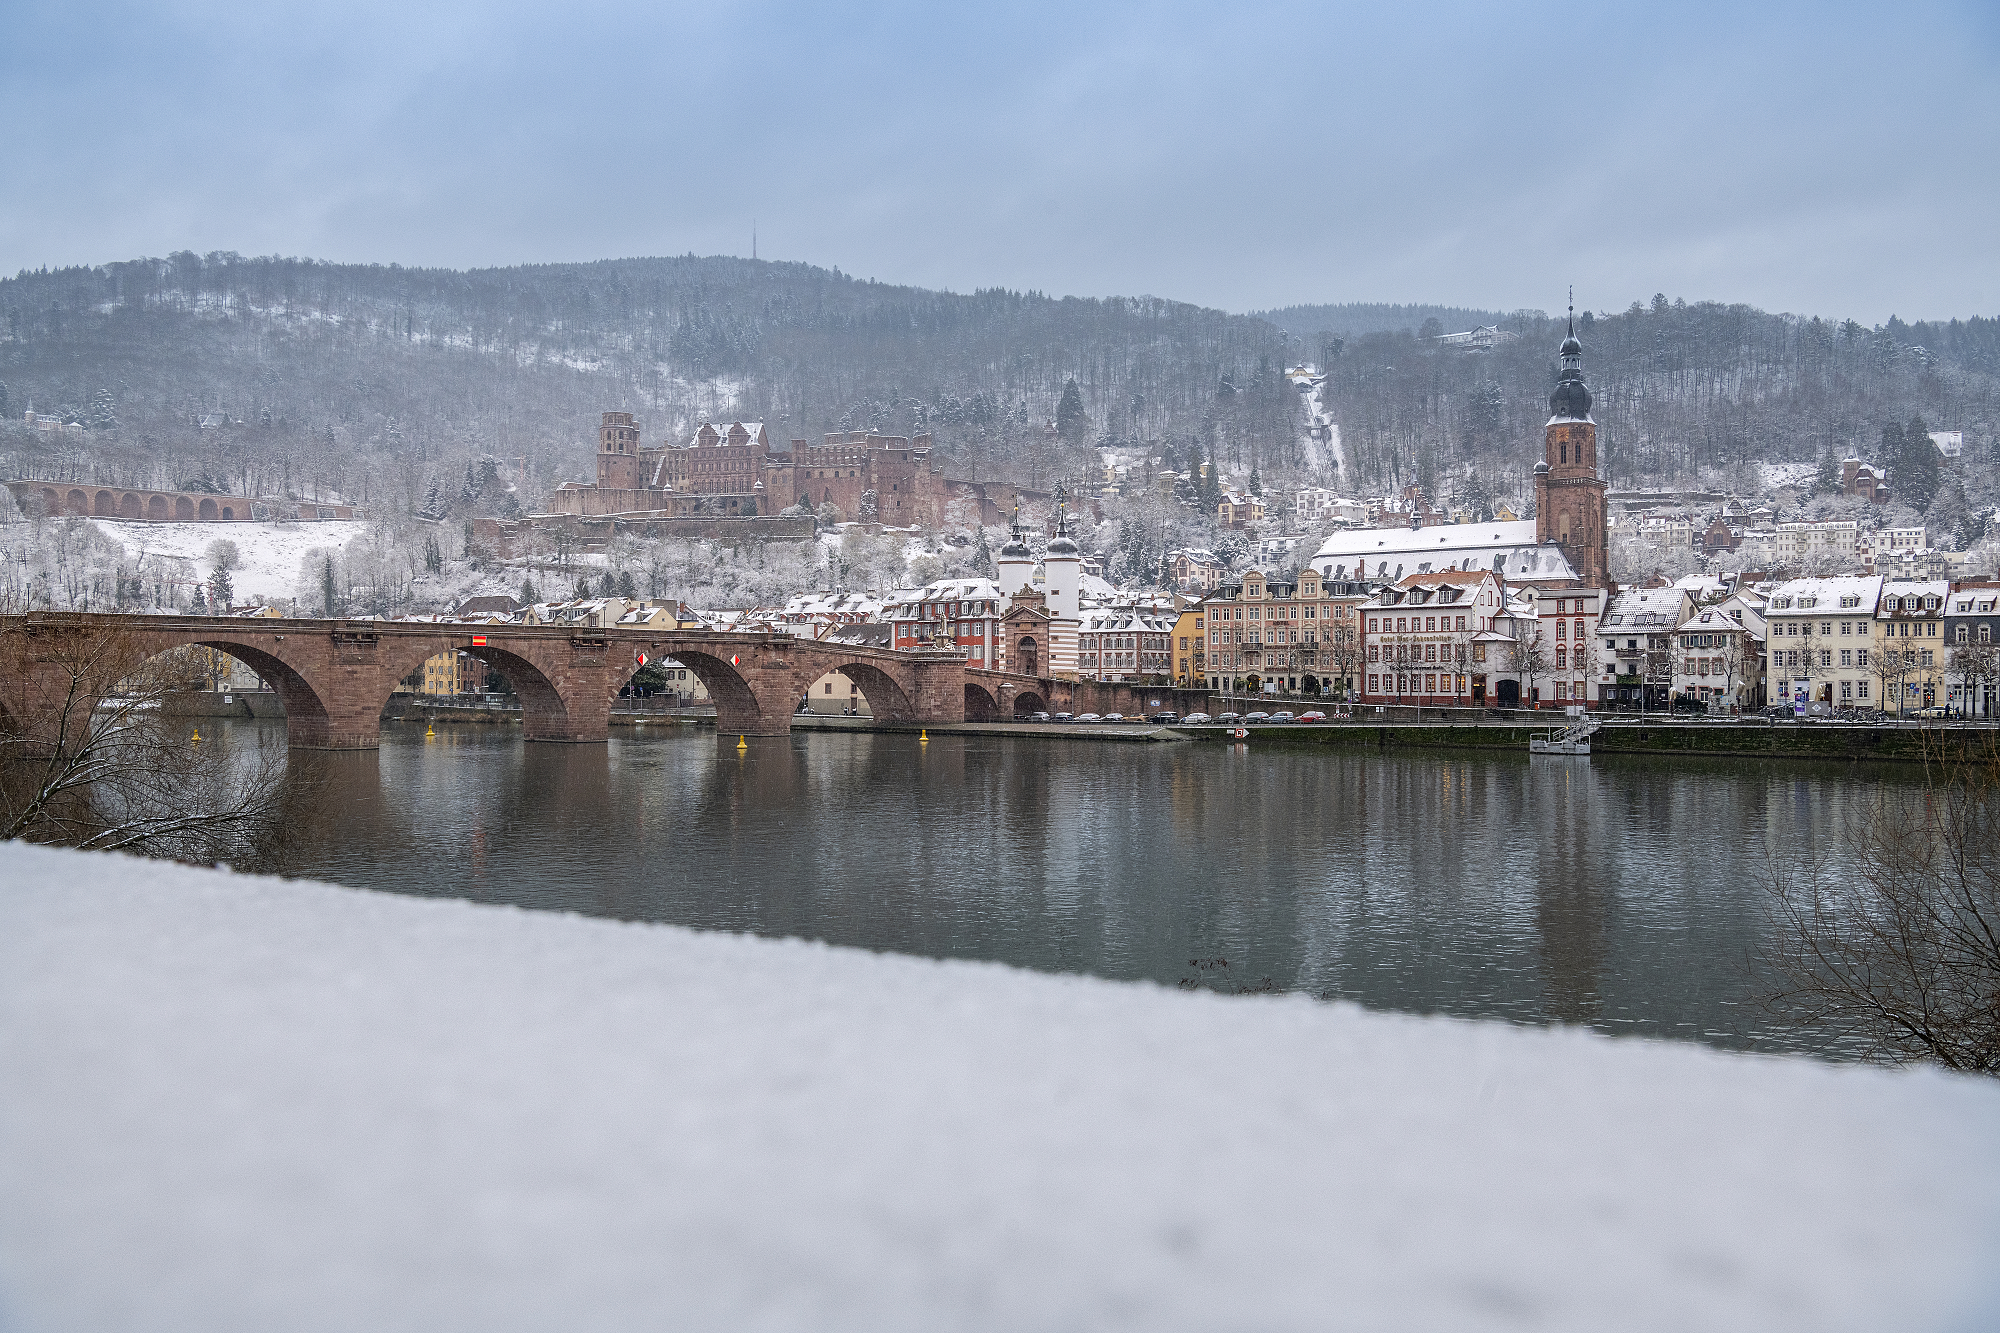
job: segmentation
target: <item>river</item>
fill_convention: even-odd
[[[324,756],[327,791],[262,868],[362,887],[766,935],[1187,986],[1298,991],[1384,1009],[1563,1023],[1757,1049],[1822,1050],[1818,1034],[1787,1028],[1759,1006],[1772,983],[1756,961],[1767,932],[1768,867],[1838,850],[1837,833],[1886,772],[1812,763],[1342,752],[1263,745],[1101,743],[1004,737],[810,733],[747,745],[692,727],[640,729],[598,746],[526,745],[512,727],[386,727],[380,752]],[[282,724],[231,723],[230,745],[283,745]]]

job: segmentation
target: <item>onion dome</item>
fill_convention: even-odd
[[[1033,562],[1033,554],[1025,539],[1019,516],[1019,507],[1017,503],[1008,541],[1000,549],[997,559],[1001,561]]]
[[[1549,399],[1551,415],[1558,418],[1583,419],[1588,417],[1593,399],[1584,381],[1581,367],[1582,345],[1576,336],[1572,317],[1568,333],[1559,350],[1562,368],[1558,384]]]
[[[1066,534],[1060,534],[1050,540],[1046,548],[1046,555],[1051,558],[1080,558],[1080,547]]]

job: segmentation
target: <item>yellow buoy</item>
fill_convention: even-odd
[[[739,735],[739,740],[737,749],[742,750],[747,750],[747,740],[743,735]]]
[[[927,743],[928,739],[927,733],[927,729],[920,729],[920,743]]]
[[[199,734],[198,726],[191,735],[191,744],[199,744],[202,739]]]
[[[430,738],[435,736],[434,726],[427,722],[426,738]]]

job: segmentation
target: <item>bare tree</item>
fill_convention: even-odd
[[[1550,671],[1550,655],[1539,625],[1531,622],[1519,632],[1507,648],[1507,665],[1512,672],[1517,675],[1523,688],[1524,702],[1531,706],[1538,698],[1539,681]]]
[[[1961,716],[1977,716],[1977,704],[1983,692],[1982,687],[2000,674],[2000,649],[1990,643],[1962,643],[1953,648],[1949,660],[1949,670],[1960,679]]]
[[[1941,733],[1925,733],[1926,782],[1916,791],[1884,787],[1847,842],[1851,866],[1824,860],[1774,872],[1770,879],[1776,931],[1765,958],[1785,981],[1770,1007],[1792,1021],[1824,1028],[1870,1057],[1891,1062],[1932,1061],[1954,1069],[2000,1074],[2000,842],[1991,835],[2000,806],[2000,751],[1991,737],[1969,756]]]
[[[291,773],[283,749],[248,755],[216,738],[194,741],[194,728],[174,714],[174,697],[187,683],[188,665],[179,654],[149,656],[123,631],[44,624],[8,628],[0,653],[22,673],[26,706],[0,723],[0,838],[98,850],[128,850],[198,862],[213,862],[253,851],[261,836],[277,826],[311,782]]]

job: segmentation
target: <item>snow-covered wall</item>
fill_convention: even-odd
[[[1967,1329],[2000,1326],[2000,1084],[1486,1023],[1380,1014],[1293,998],[1236,998],[388,895],[0,844],[0,1326],[10,1330],[771,1329]]]

